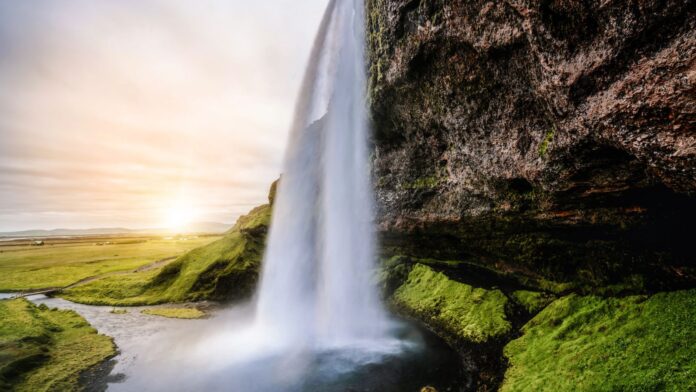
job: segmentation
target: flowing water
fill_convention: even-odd
[[[75,309],[99,330],[114,337],[121,350],[108,389],[115,391],[248,391],[263,392],[338,391],[419,391],[424,385],[433,385],[442,391],[459,390],[460,364],[457,355],[433,335],[406,322],[387,317],[372,281],[376,247],[373,230],[373,204],[368,162],[369,133],[365,103],[366,85],[364,47],[364,12],[362,0],[331,0],[319,30],[307,69],[297,106],[274,210],[257,298],[252,303],[216,312],[210,319],[190,321],[156,319],[133,310],[127,315],[116,315],[103,308],[72,304],[58,299],[38,298],[34,301]]]
[[[388,339],[388,323],[374,287],[370,283],[375,253],[374,235],[372,230],[373,210],[368,161],[368,124],[365,104],[366,82],[365,73],[363,0],[335,0],[330,2],[313,49],[298,102],[290,140],[275,205],[258,298],[257,317],[261,327],[274,331],[281,344],[286,343],[295,347],[322,348],[371,343]]]
[[[119,349],[119,355],[112,361],[82,377],[86,391],[139,392],[159,391],[180,392],[196,391],[223,392],[316,392],[370,391],[389,392],[417,392],[425,385],[435,386],[438,391],[459,391],[462,378],[459,356],[434,335],[406,322],[395,332],[404,344],[397,354],[390,354],[381,350],[326,350],[314,352],[294,353],[259,350],[262,332],[247,328],[255,308],[251,305],[213,311],[210,318],[198,320],[177,320],[142,314],[139,307],[130,307],[127,314],[113,314],[110,307],[77,304],[62,299],[36,295],[29,298],[33,303],[77,311],[101,333],[112,336]],[[355,360],[358,352],[363,361],[358,367]]]

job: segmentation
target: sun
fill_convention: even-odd
[[[196,217],[195,211],[192,205],[189,203],[178,201],[169,205],[164,212],[165,217],[165,225],[167,229],[178,232],[186,230]]]

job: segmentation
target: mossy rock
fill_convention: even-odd
[[[512,327],[506,317],[505,310],[508,299],[500,290],[489,290],[478,288],[452,280],[442,273],[438,272],[423,264],[415,264],[411,270],[405,283],[396,290],[392,297],[392,302],[400,309],[422,320],[427,324],[458,340],[479,343],[483,343],[495,338],[499,338],[509,333]]]
[[[651,296],[632,296],[621,298],[570,295],[554,301],[522,328],[523,335],[506,346],[504,352],[510,363],[501,390],[505,392],[526,391],[696,391],[696,317],[696,289],[682,291],[661,293]]]
[[[554,297],[549,294],[541,292],[532,291],[524,290],[516,290],[511,295],[515,302],[522,306],[528,313],[536,313],[542,309],[554,300]]]

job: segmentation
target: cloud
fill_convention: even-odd
[[[0,2],[0,226],[0,231],[38,228],[125,225],[133,227],[149,227],[161,224],[160,205],[187,197],[203,219],[229,222],[252,206],[265,202],[269,183],[278,177],[294,101],[316,27],[327,0],[280,0],[259,2],[220,0],[191,1],[187,0],[25,0]]]

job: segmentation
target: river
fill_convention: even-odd
[[[276,392],[297,391],[369,391],[392,392],[418,391],[426,385],[434,386],[439,391],[460,391],[463,378],[460,357],[433,334],[405,321],[397,321],[398,329],[394,347],[376,347],[372,350],[362,347],[353,351],[344,347],[316,352],[275,355],[271,350],[262,355],[248,356],[246,352],[258,352],[255,346],[264,344],[264,336],[245,327],[251,318],[252,307],[242,305],[228,308],[212,308],[209,318],[194,320],[172,319],[142,314],[139,307],[130,307],[125,314],[112,313],[112,307],[83,305],[61,299],[37,295],[29,298],[32,302],[62,309],[74,310],[86,319],[101,333],[113,337],[120,353],[106,365],[82,378],[88,391],[103,391],[188,391],[192,390]]]

